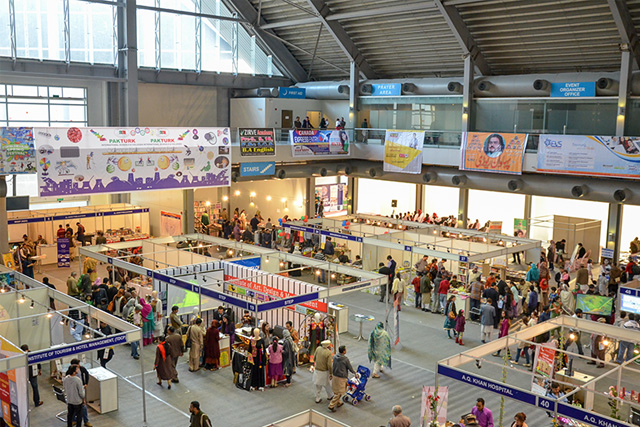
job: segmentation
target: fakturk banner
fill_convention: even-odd
[[[349,156],[349,137],[347,132],[343,130],[325,130],[303,129],[296,129],[289,132],[292,149],[292,157],[319,156]]]
[[[244,157],[247,156],[262,156],[264,155],[275,156],[275,149],[274,128],[238,128],[240,144],[240,155]]]
[[[385,148],[383,170],[386,172],[396,172],[417,174],[421,172],[422,168],[423,157],[424,131],[408,131],[386,130],[385,139]]]
[[[464,134],[463,143],[461,150],[461,164],[459,169],[463,170],[511,174],[521,175],[523,166],[524,154],[527,142],[528,134],[496,133],[469,132]]]
[[[554,135],[542,134],[539,140],[537,159],[537,171],[547,173],[609,177],[632,178],[640,178],[640,137],[616,137],[573,135]]]
[[[229,128],[72,128],[34,128],[37,151],[39,193],[41,197],[86,194],[225,186],[230,186],[231,165],[230,134]]]
[[[33,128],[25,127],[4,127],[0,129],[0,175],[11,174],[36,174],[36,157],[33,134]]]

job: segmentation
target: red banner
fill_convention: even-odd
[[[279,299],[283,299],[297,295],[289,292],[255,282],[243,279],[240,279],[229,275],[225,275],[225,281],[232,281],[234,285],[241,286],[255,291],[261,293],[275,297]],[[316,300],[300,304],[302,306],[325,313],[327,312],[327,303]],[[291,309],[296,309],[293,307],[287,307]]]

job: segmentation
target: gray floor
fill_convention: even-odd
[[[199,399],[205,412],[210,415],[215,426],[237,426],[260,427],[310,408],[329,414],[325,403],[315,404],[311,376],[306,367],[299,368],[291,386],[250,393],[237,388],[232,384],[233,376],[230,367],[216,372],[202,371],[189,373],[185,358],[179,362],[178,370],[181,381],[170,389],[157,385],[152,369],[155,349],[154,345],[142,351],[145,373],[147,426],[188,426],[188,409],[190,401]],[[405,307],[401,313],[401,348],[392,352],[392,369],[384,373],[380,379],[371,379],[366,389],[373,399],[357,406],[345,405],[331,416],[351,426],[386,426],[392,405],[400,404],[415,425],[419,425],[422,386],[435,384],[435,371],[437,361],[479,344],[479,327],[468,322],[464,348],[447,338],[442,326],[444,320],[442,316],[423,312],[411,307]],[[119,375],[119,411],[101,415],[89,412],[94,426],[143,426],[142,379],[140,363],[130,358],[128,346],[116,347],[116,355],[107,367]],[[450,386],[448,408],[450,420],[470,411],[477,397],[484,397],[497,420],[500,412],[500,397],[489,392],[444,379],[441,384]],[[368,336],[375,323],[384,317],[384,305],[378,302],[376,296],[363,293],[356,293],[342,296],[337,302],[349,305],[351,314],[358,313],[373,315],[377,321],[364,324],[364,335]],[[34,426],[64,425],[53,418],[53,414],[63,409],[63,404],[54,399],[49,382],[44,375],[39,383],[44,406],[32,410],[31,419]],[[528,416],[529,425],[533,427],[552,425],[545,413],[532,407],[507,399],[504,404],[504,425],[510,425],[516,412],[524,411]],[[351,320],[348,333],[340,334],[341,344],[346,344],[353,365],[363,364],[371,367],[367,360],[367,341],[357,341],[358,324]],[[63,279],[69,273],[46,267],[46,272],[58,289],[63,290]]]

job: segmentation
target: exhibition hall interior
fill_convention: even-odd
[[[640,421],[640,0],[0,0],[0,426],[33,426],[460,427],[634,427]]]

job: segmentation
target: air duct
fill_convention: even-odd
[[[306,93],[306,98],[315,99],[349,99],[349,81],[341,81],[339,82],[315,82],[297,83],[296,87],[305,89]]]
[[[240,178],[240,173],[236,171],[233,171],[231,175],[231,179],[234,183],[238,182],[239,176]]]
[[[380,177],[384,174],[383,173],[382,169],[378,168],[370,168],[368,171],[369,176],[372,178]]]
[[[286,171],[283,169],[276,169],[275,173],[274,174],[274,178],[279,179],[285,179],[287,175]]]
[[[466,184],[467,183],[467,179],[466,175],[454,175],[451,180],[452,183],[456,186],[461,186]]]
[[[436,182],[438,178],[438,176],[436,172],[431,171],[426,173],[425,172],[422,176],[422,179],[424,183],[432,184]]]
[[[571,195],[576,198],[581,198],[585,196],[589,193],[589,188],[585,185],[576,185],[571,188]]]
[[[537,91],[545,91],[549,90],[550,86],[550,83],[546,80],[540,79],[536,79],[533,83],[533,89]]]
[[[448,91],[454,93],[458,93],[458,94],[462,93],[463,89],[463,85],[462,84],[458,82],[453,81],[448,83],[447,88]]]
[[[373,91],[373,88],[371,84],[366,84],[366,83],[360,85],[360,95],[364,96],[368,96],[372,95]]]
[[[521,191],[524,185],[524,182],[520,179],[512,179],[514,180],[509,180],[507,184],[507,188],[511,191],[516,192]]]
[[[614,192],[613,195],[615,202],[620,203],[627,201],[630,197],[631,193],[629,189],[623,188],[625,189],[619,189]]]
[[[236,98],[251,97],[269,98],[273,98],[277,97],[279,92],[277,88],[254,88],[252,89],[236,89],[232,90],[232,97]]]
[[[352,174],[353,170],[354,169],[350,166],[352,165],[344,164],[338,164],[336,168],[336,173],[339,175],[348,175]]]
[[[477,90],[480,92],[489,92],[493,86],[491,82],[482,80],[483,81],[478,82],[476,86]]]
[[[315,170],[312,174],[312,176],[318,176],[323,177],[327,176],[327,172],[328,173],[326,168],[322,167]]]
[[[618,95],[619,82],[611,78],[606,77],[602,77],[597,80],[596,85],[598,95],[608,95],[610,96],[614,95]]]

